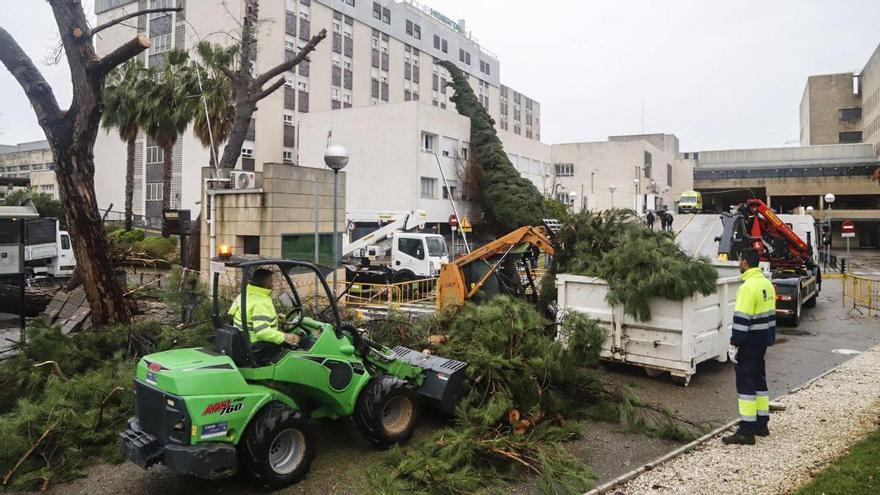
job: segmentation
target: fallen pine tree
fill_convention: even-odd
[[[591,487],[594,479],[588,468],[566,453],[559,443],[581,435],[579,424],[566,418],[579,407],[574,397],[583,397],[583,390],[595,382],[585,365],[596,362],[604,334],[599,326],[583,316],[572,314],[560,323],[561,340],[555,339],[556,325],[545,319],[529,304],[500,295],[483,305],[469,304],[454,312],[447,312],[422,322],[432,334],[448,336],[447,342],[436,347],[437,354],[469,363],[470,389],[460,404],[453,424],[407,446],[394,450],[382,464],[370,470],[369,477],[374,494],[422,494],[487,493],[497,489],[504,479],[514,479],[527,473],[536,477],[543,493],[581,493]]]
[[[610,210],[597,213],[586,211],[572,216],[556,236],[557,254],[547,276],[542,280],[541,301],[545,306],[556,300],[555,275],[559,273],[593,276],[605,279],[609,288],[607,303],[623,305],[625,312],[643,321],[650,318],[649,300],[658,296],[678,301],[698,292],[705,295],[715,292],[718,274],[706,258],[696,258],[682,251],[675,242],[674,235],[669,232],[656,232],[646,228],[631,210]]]

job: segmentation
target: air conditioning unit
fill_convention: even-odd
[[[252,189],[256,188],[256,174],[252,171],[232,171],[230,174],[233,189]]]

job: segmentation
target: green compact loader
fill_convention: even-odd
[[[452,415],[463,390],[467,364],[398,347],[390,349],[369,340],[355,325],[341,321],[335,298],[318,266],[296,260],[224,259],[225,267],[241,270],[241,307],[246,308],[246,289],[250,273],[258,267],[276,267],[290,287],[285,295],[290,307],[281,329],[296,332],[302,337],[298,348],[285,348],[270,359],[258,361],[252,349],[246,311],[242,311],[242,330],[232,325],[219,307],[217,290],[219,274],[214,273],[213,318],[215,332],[213,349],[203,348],[177,349],[149,355],[139,361],[134,382],[136,413],[118,439],[120,451],[128,459],[146,469],[160,462],[175,472],[216,480],[244,470],[265,487],[278,488],[297,482],[305,476],[316,453],[312,419],[351,417],[360,432],[378,448],[387,448],[412,436],[419,406],[426,405]],[[291,278],[292,271],[313,271],[329,302],[333,321],[329,323],[306,317],[302,301]]]

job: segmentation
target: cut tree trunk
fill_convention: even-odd
[[[124,227],[127,232],[133,229],[133,203],[134,183],[135,163],[136,141],[136,137],[132,137],[127,142],[126,184],[125,187],[125,201],[124,210],[125,218]]]
[[[227,142],[224,148],[220,163],[221,167],[231,169],[235,168],[241,153],[242,146],[246,138],[251,118],[256,109],[256,104],[251,102],[248,97],[247,88],[249,82],[245,81],[241,88],[237,87],[235,89],[236,95],[235,114]]]
[[[200,267],[201,231],[201,218],[199,214],[193,224],[193,227],[187,237],[187,251],[185,259],[187,260],[187,268],[198,271]]]
[[[25,299],[24,312],[27,317],[33,317],[39,315],[48,305],[51,301],[57,289],[53,288],[39,287],[26,287],[25,292]],[[15,285],[0,284],[0,311],[7,313],[18,314],[19,310],[20,287]]]
[[[167,210],[171,208],[172,180],[172,160],[173,144],[163,147],[164,152],[163,167],[163,193],[162,206],[163,210]],[[162,237],[167,238],[169,235],[164,220],[164,213],[162,219]]]

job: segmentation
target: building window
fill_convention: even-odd
[[[435,135],[422,132],[422,150],[425,151],[433,152],[434,150]]]
[[[382,9],[380,4],[376,2],[373,2],[373,8],[372,13],[374,18],[380,20],[381,20],[382,14]]]
[[[164,150],[158,146],[148,146],[146,149],[146,153],[147,159],[146,164],[162,163],[164,160]]]
[[[163,184],[160,182],[156,183],[146,183],[146,201],[159,201],[163,200]]]
[[[419,25],[410,20],[406,20],[405,30],[407,34],[417,39],[421,39],[421,33]]]
[[[852,122],[857,121],[861,119],[862,112],[862,108],[844,108],[839,110],[839,119],[843,121]]]
[[[672,181],[673,169],[671,164],[667,164],[667,185],[668,187],[672,187]]]
[[[150,55],[162,53],[171,50],[171,45],[172,39],[171,34],[165,34],[163,35],[157,36],[150,39]]]
[[[843,144],[852,143],[862,143],[862,131],[850,131],[848,132],[839,132],[839,143]]]
[[[426,199],[435,199],[435,185],[438,180],[433,178],[429,178],[421,177],[421,198]]]
[[[293,114],[289,113],[285,113],[283,116],[283,121],[285,126],[290,126],[294,125],[294,118]]]
[[[441,46],[440,39],[441,38],[437,35],[434,35],[433,40],[433,45],[435,49],[439,50]]]
[[[457,199],[456,186],[443,186],[442,191],[442,195],[443,199]]]
[[[382,21],[385,23],[390,25],[391,19],[390,10],[387,8],[383,7],[382,10]]]
[[[448,53],[448,44],[446,39],[443,39],[442,42],[442,52],[444,53]]]
[[[249,255],[260,255],[260,236],[242,236],[242,243],[244,254]]]
[[[462,49],[460,49],[460,61],[466,63],[464,64],[470,65],[471,61],[470,53]]]
[[[289,164],[293,162],[293,152],[288,150],[284,150],[283,152],[282,150],[282,157],[283,163]]]
[[[644,174],[646,178],[652,178],[652,155],[649,151],[644,151]]]
[[[254,154],[253,148],[243,147],[242,146],[241,155],[244,158],[253,158]]]
[[[574,176],[574,163],[558,163],[554,164],[555,172],[556,177],[570,177]]]

